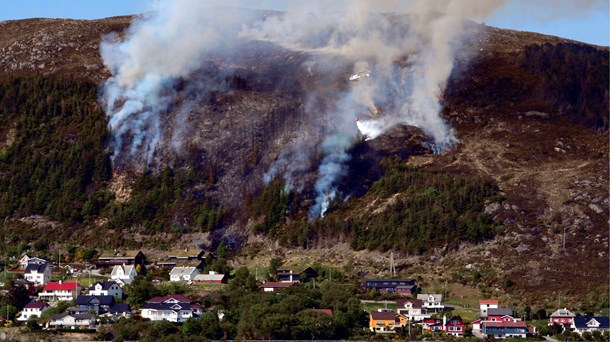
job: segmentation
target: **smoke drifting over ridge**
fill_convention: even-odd
[[[185,126],[183,113],[197,104],[189,103],[176,104],[176,82],[200,68],[209,55],[220,55],[230,59],[229,51],[245,41],[258,40],[267,41],[288,49],[308,53],[311,57],[309,61],[328,70],[350,64],[354,73],[371,69],[371,77],[354,83],[334,96],[332,104],[324,106],[306,106],[310,112],[326,118],[333,126],[322,127],[324,139],[318,142],[318,150],[322,155],[318,181],[315,185],[316,201],[310,211],[311,219],[323,215],[337,194],[338,183],[347,172],[348,152],[359,134],[354,118],[359,117],[379,135],[397,125],[410,125],[418,127],[431,137],[437,152],[458,142],[454,133],[439,115],[441,107],[439,99],[453,67],[454,53],[462,38],[464,19],[484,20],[490,13],[506,4],[507,0],[381,1],[289,1],[285,13],[263,13],[233,8],[210,8],[210,2],[177,0],[161,2],[159,10],[136,20],[121,41],[117,35],[107,37],[102,44],[101,53],[105,64],[113,75],[105,84],[102,101],[106,108],[113,137],[115,163],[141,168],[158,165],[160,157],[168,153],[180,153],[181,147],[188,138],[181,128]],[[303,170],[311,157],[297,151],[283,153],[265,176],[266,180],[282,175],[291,187],[294,174]],[[223,83],[199,83],[195,88],[199,92],[223,89]],[[248,2],[230,2],[231,6],[247,6]],[[381,117],[366,117],[367,113],[379,112]],[[172,122],[173,131],[167,131],[168,121]],[[309,94],[313,103],[318,94]]]

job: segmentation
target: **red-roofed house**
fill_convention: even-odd
[[[281,291],[281,290],[295,285],[295,283],[289,282],[266,282],[259,286],[259,290],[262,292],[277,292]]]
[[[332,309],[310,309],[310,311],[318,312],[326,314],[331,317],[333,317],[333,313]]]
[[[432,318],[428,318],[416,323],[422,326],[422,329],[423,333],[430,333],[439,331],[443,331],[443,324],[441,320]]]
[[[462,320],[460,316],[454,316],[445,322],[446,317],[443,317],[444,323],[444,329],[447,334],[447,335],[458,336],[463,336],[465,332],[466,327]]]
[[[30,317],[34,316],[36,317],[40,317],[42,313],[43,312],[50,307],[47,302],[35,302],[35,301],[27,304],[24,308],[20,316],[16,319],[19,321],[28,321]]]
[[[75,300],[78,295],[80,291],[80,287],[78,282],[64,282],[60,281],[58,282],[50,282],[46,284],[42,292],[39,293],[39,298],[44,300],[53,301],[68,301]]]
[[[493,308],[498,308],[499,302],[498,300],[487,300],[483,299],[485,300],[480,300],[480,317],[485,318],[487,317],[488,313],[488,309]]]

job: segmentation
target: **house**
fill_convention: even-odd
[[[41,317],[41,314],[50,307],[47,302],[38,302],[34,301],[27,304],[22,311],[20,317],[17,318],[18,321],[27,321],[32,317]]]
[[[201,271],[205,268],[206,264],[205,260],[203,259],[182,260],[178,259],[165,259],[167,260],[162,260],[155,262],[158,267],[170,268],[179,267],[194,267]]]
[[[429,312],[434,312],[436,313],[444,311],[444,305],[442,305],[442,294],[417,294],[417,299],[421,300],[423,304],[423,308],[424,308]]]
[[[395,333],[397,328],[403,328],[408,322],[407,318],[404,316],[391,311],[371,311],[369,319],[369,329],[374,332],[379,333]]]
[[[366,288],[375,290],[376,292],[387,293],[392,293],[397,292],[397,289],[403,292],[407,291],[411,293],[413,292],[415,288],[414,281],[410,279],[369,279],[364,281],[364,285]]]
[[[69,329],[77,329],[81,330],[88,329],[95,329],[96,324],[96,320],[94,315],[86,313],[87,314],[75,314],[64,313],[52,315],[50,320],[48,324],[49,327]]]
[[[443,318],[443,322],[444,330],[447,335],[456,336],[463,336],[465,332],[466,327],[462,320],[460,316],[452,316],[447,321],[445,315]]]
[[[406,317],[411,321],[418,321],[426,319],[431,317],[423,307],[423,303],[421,300],[414,298],[407,298],[405,299],[397,299],[396,301],[397,313]]]
[[[102,282],[98,282],[89,287],[88,291],[88,295],[93,296],[112,296],[117,298],[122,299],[123,295],[123,290],[116,281],[106,281]]]
[[[52,264],[51,262],[44,259],[39,258],[35,257],[30,257],[26,254],[21,258],[19,262],[19,266],[21,269],[25,269],[30,263],[37,263]]]
[[[578,315],[573,317],[573,322],[571,327],[573,331],[578,333],[582,335],[585,332],[601,331],[600,332],[608,331],[610,327],[610,318],[601,316],[582,316]]]
[[[515,322],[509,321],[492,322],[490,321],[482,321],[481,324],[481,333],[485,336],[492,336],[495,338],[502,338],[515,337],[526,338],[528,330],[526,322],[522,321]]]
[[[24,272],[24,279],[34,283],[37,285],[44,285],[51,281],[51,276],[53,268],[52,264],[33,262],[27,265]]]
[[[32,282],[25,279],[20,278],[13,281],[13,286],[21,286],[25,287],[28,292],[28,293],[31,297],[36,292],[36,288],[37,288],[36,284]]]
[[[512,307],[504,307],[500,308],[489,308],[487,312],[487,318],[483,320],[490,321],[516,321],[520,320],[513,317],[513,311]]]
[[[168,257],[171,260],[201,260],[203,259],[205,255],[205,251],[198,249],[193,248],[191,249],[179,249],[173,250],[169,252]]]
[[[573,320],[575,316],[575,315],[566,308],[562,309],[559,309],[554,312],[549,316],[549,320],[548,325],[550,326],[556,323],[557,324],[565,328],[568,328],[573,325],[574,321]]]
[[[171,270],[170,275],[170,281],[174,282],[179,281],[193,281],[194,277],[199,274],[199,270],[197,268],[193,267],[175,267]]]
[[[137,273],[135,265],[115,265],[112,270],[110,278],[118,283],[121,287],[125,285],[129,284],[134,280],[137,275]]]
[[[144,304],[141,310],[141,316],[154,321],[163,320],[174,322],[183,322],[192,317],[198,317],[202,312],[201,305],[193,302],[190,298],[182,295],[168,295],[161,297],[156,297],[151,299]]]
[[[138,250],[134,251],[119,252],[113,251],[103,251],[95,263],[97,267],[107,267],[119,265],[144,265],[146,262],[146,258],[142,252]]]
[[[266,282],[259,286],[259,290],[262,292],[277,292],[281,291],[281,290],[295,285],[297,283],[289,282]]]
[[[436,332],[443,331],[443,321],[436,319],[432,318],[428,318],[418,322],[415,322],[422,327],[422,332],[425,333],[431,333]]]
[[[305,268],[300,274],[300,277],[303,282],[305,282],[309,280],[309,279],[316,278],[320,275],[318,273],[314,268],[310,267]]]
[[[80,291],[80,287],[78,282],[64,282],[61,281],[57,282],[48,282],[45,286],[42,292],[38,295],[40,299],[54,302],[55,301],[70,301],[76,299]]]
[[[76,305],[79,309],[83,309],[89,311],[94,311],[97,315],[107,313],[112,306],[116,304],[113,296],[104,295],[100,296],[95,296],[85,295],[83,296],[78,296],[76,299]]]
[[[309,311],[317,312],[326,314],[327,315],[331,317],[333,317],[333,313],[332,309],[309,309]]]
[[[498,300],[489,300],[483,299],[485,300],[480,300],[480,317],[482,318],[486,318],[488,314],[488,309],[493,308],[498,308],[499,302]]]
[[[123,303],[115,303],[114,305],[109,308],[108,312],[105,313],[104,316],[110,317],[114,319],[126,318],[130,318],[131,316],[131,310],[129,304]]]
[[[209,274],[199,274],[194,277],[193,281],[195,282],[216,283],[221,283],[226,284],[227,282],[227,276],[224,274],[220,274],[210,270]]]
[[[276,274],[276,279],[280,282],[300,282],[300,274],[298,273],[293,273],[292,270],[278,270]]]

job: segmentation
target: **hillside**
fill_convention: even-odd
[[[401,271],[429,283],[458,282],[477,286],[482,293],[493,295],[496,287],[509,294],[514,301],[554,301],[560,296],[573,303],[583,303],[582,288],[588,305],[599,305],[608,289],[608,262],[608,50],[555,37],[470,24],[471,37],[457,56],[447,87],[442,114],[456,131],[460,144],[441,154],[433,154],[424,132],[413,127],[399,127],[374,140],[357,142],[351,150],[350,171],[341,186],[345,201],[334,201],[326,218],[308,222],[307,213],[315,198],[313,190],[284,194],[283,183],[263,183],[270,169],[285,157],[286,147],[314,156],[294,175],[296,188],[312,189],[322,157],[316,149],[325,130],[342,123],[317,116],[311,107],[321,110],[347,86],[344,81],[350,66],[329,70],[311,63],[311,56],[258,41],[241,47],[233,60],[213,55],[197,70],[174,85],[177,96],[168,117],[186,115],[187,127],[169,125],[163,129],[190,137],[178,154],[169,149],[162,151],[159,164],[146,171],[133,168],[127,159],[110,163],[110,150],[102,107],[96,100],[103,82],[110,76],[99,55],[100,38],[111,31],[124,32],[131,20],[129,16],[90,21],[38,19],[0,22],[0,185],[4,194],[0,201],[0,212],[5,218],[5,242],[43,243],[56,247],[69,240],[76,244],[112,247],[120,244],[154,249],[170,241],[185,244],[214,244],[223,237],[253,255],[265,257],[271,247],[297,254],[304,250],[341,250],[332,262],[345,263],[351,258],[366,271],[377,272],[391,249],[396,253]],[[194,84],[211,83],[227,86],[200,95]],[[198,104],[184,113],[179,110],[181,100]],[[315,94],[318,101],[312,104],[307,94]]]

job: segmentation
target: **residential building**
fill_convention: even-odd
[[[460,316],[452,316],[447,321],[445,315],[443,318],[443,322],[444,330],[447,335],[456,336],[463,336],[465,332],[466,327],[462,320]]]
[[[552,313],[549,317],[549,321],[548,325],[558,324],[565,328],[568,328],[573,325],[574,321],[573,320],[576,315],[570,311],[566,308],[562,309],[559,309]]]
[[[414,292],[415,287],[413,279],[369,279],[364,281],[364,286],[369,289],[372,289],[378,292],[385,293],[392,293],[397,292],[397,287],[400,292],[408,291],[410,293]]]
[[[309,280],[309,279],[316,278],[319,276],[318,271],[311,267],[306,267],[300,274],[300,280],[303,282],[305,282]]]
[[[138,250],[121,252],[113,251],[103,251],[95,263],[99,267],[107,267],[119,265],[144,265],[146,262],[146,258],[142,252]]]
[[[492,322],[490,321],[482,321],[481,324],[481,333],[485,336],[493,336],[494,338],[498,338],[519,337],[524,338],[527,336],[528,328],[526,322],[522,321],[515,322],[509,321]]]
[[[136,266],[134,265],[115,265],[112,270],[110,278],[118,283],[121,287],[125,285],[129,284],[134,280],[137,275]]]
[[[397,299],[396,301],[397,313],[406,317],[411,321],[418,321],[426,319],[431,317],[423,307],[423,303],[421,300],[414,298],[407,298],[405,299]]]
[[[121,299],[123,298],[123,290],[116,281],[105,281],[103,282],[98,282],[89,287],[88,291],[88,295],[93,296],[112,296]]]
[[[297,283],[289,282],[266,282],[259,286],[259,290],[262,292],[278,292],[284,289],[295,285]]]
[[[24,286],[28,292],[29,295],[31,296],[35,294],[37,286],[34,282],[29,281],[25,279],[19,278],[21,279],[15,279],[13,282],[13,286]]]
[[[487,317],[484,321],[517,321],[521,319],[515,319],[513,316],[513,311],[512,307],[501,307],[497,308],[489,308],[488,310]]]
[[[488,314],[488,309],[493,308],[498,308],[499,302],[498,300],[491,300],[483,299],[485,300],[480,300],[480,317],[482,318],[486,318]]]
[[[64,313],[52,315],[50,320],[47,326],[54,328],[63,328],[72,329],[76,330],[95,329],[96,325],[96,320],[94,315],[86,313],[84,314],[75,314]]]
[[[34,301],[27,304],[22,311],[20,316],[16,319],[19,321],[27,321],[32,317],[40,317],[42,313],[50,307],[47,302],[38,302]]]
[[[438,319],[430,318],[428,318],[423,320],[415,323],[422,326],[422,329],[423,333],[428,333],[439,332],[443,331],[443,321]]]
[[[104,295],[100,296],[95,296],[85,295],[83,296],[78,296],[76,299],[76,306],[80,309],[86,310],[87,312],[92,311],[99,315],[100,314],[107,313],[112,306],[116,304],[113,296]]]
[[[48,282],[45,286],[42,292],[39,293],[39,299],[55,302],[53,301],[70,301],[76,299],[80,291],[80,287],[78,282],[64,282],[60,281],[58,282]]]
[[[210,270],[209,274],[199,274],[194,277],[193,281],[197,282],[214,283],[227,283],[227,276],[224,274],[220,274]]]
[[[24,273],[24,279],[31,282],[35,283],[37,285],[44,285],[51,281],[51,276],[53,268],[52,264],[48,264],[45,262],[30,262],[26,267]]]
[[[574,332],[581,334],[587,332],[599,331],[601,332],[608,331],[610,327],[610,318],[602,316],[582,316],[578,315],[573,317],[573,322],[571,327]]]
[[[300,282],[300,274],[298,273],[293,273],[292,270],[278,270],[276,274],[276,279],[280,282]]]
[[[102,316],[110,317],[114,319],[127,318],[131,317],[131,310],[129,305],[125,303],[115,303],[114,305],[109,308],[108,312],[107,312]]]
[[[170,295],[166,296],[153,298],[144,304],[141,310],[141,316],[154,321],[159,320],[165,320],[173,322],[183,322],[192,317],[198,317],[202,312],[201,305],[193,302],[190,298],[182,295]]]
[[[443,298],[442,294],[431,294],[417,294],[417,299],[421,300],[423,304],[423,308],[427,310],[427,312],[432,312],[436,313],[444,311],[444,306],[442,303],[442,298]]]
[[[19,266],[21,269],[25,269],[30,263],[39,263],[52,264],[50,261],[43,259],[35,257],[30,257],[26,254],[21,258],[19,262]]]
[[[178,260],[194,260],[199,259],[199,260],[203,259],[205,255],[205,251],[202,250],[197,248],[192,248],[190,249],[179,249],[173,250],[168,253],[168,257],[169,259]]]
[[[193,267],[175,267],[171,270],[170,275],[170,281],[176,282],[177,281],[193,281],[195,277],[195,276],[199,274],[199,270],[197,268]]]
[[[374,332],[379,333],[395,333],[396,329],[405,327],[408,323],[408,319],[404,316],[396,313],[392,311],[371,311],[369,319],[369,329]]]

